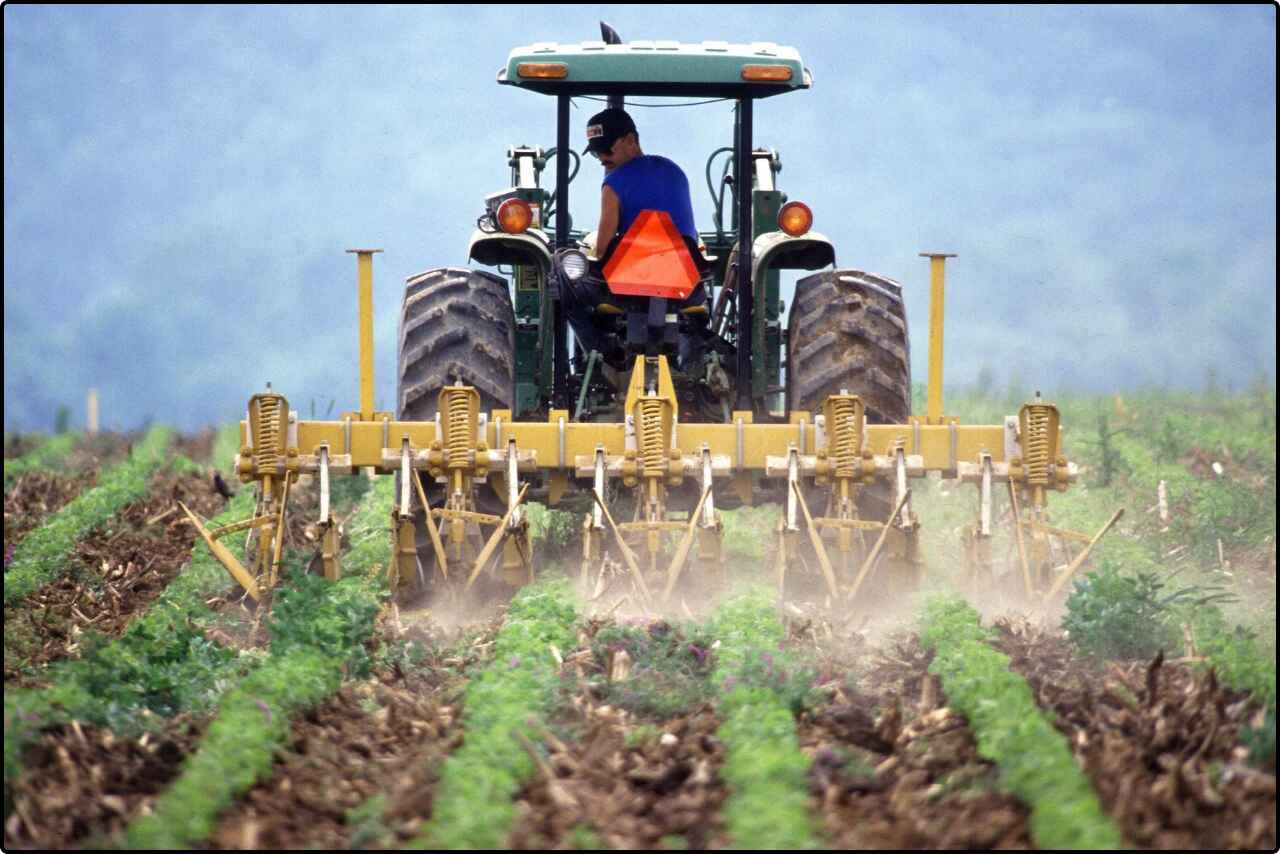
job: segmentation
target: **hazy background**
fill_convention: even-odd
[[[554,145],[554,100],[494,83],[510,48],[533,42],[596,39],[599,7],[474,8],[4,7],[4,429],[49,430],[62,403],[82,426],[85,388],[100,387],[104,428],[128,428],[152,417],[188,429],[240,416],[248,396],[270,381],[306,414],[358,407],[355,261],[345,248],[383,247],[375,262],[378,407],[394,409],[396,326],[404,277],[434,266],[461,265],[483,195],[508,186],[507,144]],[[796,46],[816,79],[812,90],[758,102],[755,141],[782,151],[781,189],[812,206],[818,230],[835,240],[839,265],[875,271],[903,282],[915,334],[914,379],[927,376],[928,267],[917,251],[949,251],[946,356],[947,388],[983,383],[1055,393],[1143,387],[1203,388],[1210,374],[1236,390],[1276,372],[1276,9],[1267,7],[1134,8],[608,7],[605,16],[625,39],[770,41]],[[710,150],[731,141],[731,107],[718,104],[688,109],[634,110],[646,151],[674,157],[690,176],[699,228],[712,227],[702,167]],[[573,184],[575,222],[594,225],[600,171],[592,161]],[[571,121],[575,142],[598,103],[578,100]]]

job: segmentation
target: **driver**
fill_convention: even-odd
[[[603,164],[606,173],[603,181],[601,211],[595,244],[597,256],[602,264],[611,253],[619,236],[624,235],[640,211],[648,209],[667,212],[678,230],[692,246],[697,247],[698,237],[694,221],[688,179],[678,165],[662,156],[644,154],[640,147],[637,129],[630,115],[620,108],[609,108],[595,115],[589,120],[586,130],[588,144],[584,152],[592,154]]]

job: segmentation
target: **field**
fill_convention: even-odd
[[[933,479],[913,485],[926,568],[919,588],[881,578],[875,607],[845,607],[799,593],[780,601],[772,586],[776,506],[727,513],[725,569],[699,568],[699,582],[669,613],[646,612],[627,594],[625,578],[578,587],[577,518],[539,507],[534,513],[538,582],[503,600],[399,602],[387,590],[394,478],[347,477],[335,485],[335,511],[343,523],[343,580],[333,585],[309,571],[317,550],[316,484],[301,483],[292,502],[285,579],[267,603],[253,606],[184,521],[177,500],[219,525],[249,516],[253,491],[230,475],[236,426],[185,438],[161,427],[126,436],[5,436],[5,849],[20,848],[1041,848],[1276,849],[1276,462],[1274,389],[1245,393],[1148,393],[1060,399],[1068,455],[1083,466],[1079,485],[1051,499],[1052,524],[1092,533],[1122,506],[1127,513],[1053,602],[1025,602],[1007,524],[993,540],[991,570],[975,575],[963,567],[962,530],[976,515],[976,490]],[[972,392],[946,407],[968,424],[1001,417],[1021,403]]]

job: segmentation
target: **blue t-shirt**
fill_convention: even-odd
[[[698,237],[693,216],[688,180],[680,167],[668,158],[654,155],[640,155],[607,174],[602,183],[613,189],[620,201],[620,217],[617,234],[625,234],[640,211],[648,209],[666,211],[679,231],[697,241]]]

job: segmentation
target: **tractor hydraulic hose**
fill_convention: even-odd
[[[579,171],[581,159],[578,153],[571,149],[567,149],[572,159],[572,166],[566,181],[566,185],[570,184]],[[555,211],[556,188],[550,192],[550,200],[544,208],[543,216],[544,224],[550,226],[551,218]],[[545,158],[548,162],[559,153],[557,148],[553,147],[545,153]]]
[[[722,216],[724,183],[722,179],[719,194],[713,184],[711,179],[713,161],[719,154],[727,152],[732,154],[734,148],[726,146],[716,149],[707,159],[704,171],[707,185],[714,206],[714,214],[713,218],[715,223],[718,241],[723,242]],[[726,172],[721,174],[727,174],[727,170],[732,158],[726,162]]]

